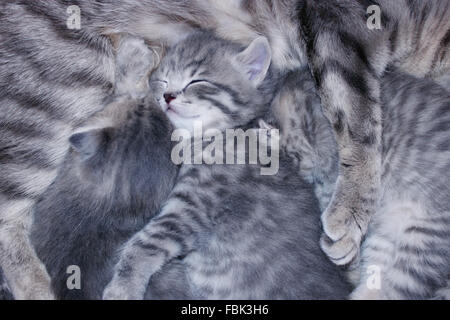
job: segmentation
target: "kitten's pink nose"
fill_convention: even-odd
[[[170,104],[170,102],[176,99],[176,95],[173,93],[165,93],[163,96],[167,104]]]

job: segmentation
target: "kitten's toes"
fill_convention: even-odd
[[[331,240],[336,241],[341,239],[348,233],[352,223],[354,222],[352,215],[349,211],[345,206],[341,207],[341,203],[346,201],[336,201],[334,198],[326,210],[323,213],[321,217],[322,226],[325,233]]]
[[[322,249],[332,262],[340,266],[347,265],[356,259],[359,253],[359,240],[353,239],[351,235],[344,237],[338,241],[334,242],[328,236],[324,234],[321,238],[320,243]]]

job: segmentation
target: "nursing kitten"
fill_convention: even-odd
[[[157,104],[150,100],[142,101],[132,99],[128,96],[120,96],[86,124],[86,129],[71,136],[70,140],[72,148],[63,164],[55,181],[42,196],[33,209],[34,219],[30,237],[38,256],[45,265],[52,280],[52,289],[58,299],[101,299],[104,287],[111,280],[118,250],[131,236],[143,228],[158,211],[160,206],[166,199],[174,184],[178,169],[171,161],[172,144],[170,138],[172,131],[172,126]],[[183,278],[184,273],[179,263],[174,263],[165,269],[162,279],[153,281],[152,286],[153,298],[161,296],[172,299],[186,298],[187,286]],[[80,271],[80,288],[69,287],[71,274],[68,270],[69,266],[77,266]]]
[[[376,1],[368,0],[285,0],[275,1],[229,0],[198,0],[180,1],[154,0],[142,1],[137,7],[132,0],[123,2],[128,8],[121,20],[111,19],[113,26],[104,32],[113,32],[122,28],[131,29],[148,39],[158,40],[164,43],[172,43],[184,35],[183,30],[199,27],[215,31],[219,36],[246,44],[259,35],[267,36],[273,50],[274,65],[283,70],[294,70],[308,63],[314,77],[325,115],[332,124],[339,124],[333,128],[338,147],[340,163],[339,177],[332,200],[322,216],[323,229],[329,241],[322,243],[323,249],[334,262],[340,265],[347,265],[356,257],[382,190],[380,186],[382,170],[381,137],[382,126],[380,90],[381,86],[380,79],[389,65],[394,65],[403,71],[418,77],[437,77],[450,71],[449,57],[450,1],[446,0],[380,0]]]
[[[279,172],[274,175],[261,175],[261,163],[240,165],[236,164],[185,164],[181,166],[177,182],[169,198],[157,216],[140,232],[135,235],[124,247],[112,281],[105,290],[104,299],[142,299],[150,279],[174,259],[181,258],[186,268],[186,276],[195,298],[206,299],[342,299],[347,297],[350,289],[337,268],[328,260],[319,248],[320,226],[320,213],[318,204],[310,185],[293,171],[292,165],[281,152]],[[205,131],[216,129],[223,133],[226,129],[249,128],[249,123],[267,113],[277,85],[275,76],[269,69],[271,55],[267,40],[263,38],[256,39],[247,48],[219,39],[208,33],[194,33],[169,51],[149,81],[159,97],[160,105],[176,128],[194,132],[195,121],[201,123]],[[224,158],[230,155],[232,147],[225,146]]]
[[[382,194],[362,248],[359,266],[353,271],[357,286],[351,297],[355,299],[427,299],[439,297],[450,299],[447,282],[450,274],[450,185],[450,96],[449,91],[430,80],[416,78],[397,71],[391,70],[382,77],[382,153],[383,157]],[[330,200],[330,194],[335,185],[337,173],[337,150],[331,127],[320,110],[320,103],[310,74],[304,70],[289,75],[274,103],[273,113],[281,130],[282,142],[291,157],[298,159],[300,173],[316,184],[316,193],[325,206]],[[371,289],[370,284],[375,285],[379,275],[380,289]]]
[[[124,35],[116,38],[118,45],[115,60],[117,72],[114,93],[108,100],[108,105],[76,130],[69,139],[71,149],[62,165],[54,182],[44,193],[33,209],[33,222],[30,238],[38,256],[45,265],[51,278],[53,291],[58,299],[101,299],[106,284],[111,280],[118,250],[131,236],[144,227],[157,212],[173,187],[178,170],[171,160],[172,143],[170,138],[173,128],[165,114],[148,94],[148,73],[151,68],[152,57],[149,49],[141,39]],[[152,291],[145,296],[149,299],[180,299],[190,297],[184,274],[184,269],[180,261],[173,261],[151,283]],[[70,266],[79,268],[79,287],[72,288]]]

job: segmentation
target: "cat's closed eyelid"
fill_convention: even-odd
[[[192,80],[186,87],[194,84],[203,83],[207,83],[212,84],[207,80],[203,79],[199,79],[197,80]]]
[[[201,79],[197,79],[199,80],[193,80],[189,83],[187,84],[183,90],[184,91],[191,86],[197,84],[201,84],[214,86],[214,84],[207,80]]]
[[[164,80],[154,79],[149,79],[149,82],[152,83],[156,82],[163,83],[167,85],[168,83],[168,82]]]

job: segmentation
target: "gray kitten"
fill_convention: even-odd
[[[167,0],[37,1],[13,0],[0,2],[0,177],[0,264],[11,288],[17,298],[53,298],[49,288],[49,278],[29,244],[30,208],[55,178],[57,170],[69,148],[68,139],[74,129],[95,113],[111,93],[115,75],[113,48],[107,36],[125,32],[140,36],[155,45],[170,45],[197,28],[211,29],[220,36],[247,45],[258,36],[266,35],[273,50],[273,64],[281,70],[293,70],[305,64],[309,60],[327,116],[333,123],[337,121],[348,124],[342,132],[335,132],[340,146],[342,177],[333,202],[323,219],[326,234],[335,241],[324,246],[326,253],[341,265],[351,261],[357,253],[376,199],[381,173],[380,137],[381,133],[379,79],[388,64],[392,63],[420,77],[438,75],[448,69],[449,0],[424,0],[379,0],[382,16],[382,30],[370,30],[367,26],[367,9],[376,2],[369,0],[319,1],[311,0],[250,1],[246,0]],[[80,8],[81,29],[71,27],[68,21],[73,12],[67,11],[74,4]],[[349,195],[347,185],[358,185]],[[368,194],[373,194],[368,201],[362,201]]]
[[[261,175],[261,164],[233,165],[183,164],[173,191],[157,216],[124,246],[112,280],[104,292],[104,299],[142,299],[149,283],[161,270],[175,259],[182,258],[190,287],[196,298],[207,299],[342,299],[347,297],[349,288],[337,268],[328,260],[319,248],[320,226],[320,210],[310,184],[295,173],[292,163],[281,153],[279,172],[275,175]],[[257,38],[246,48],[217,38],[208,33],[195,33],[171,48],[150,80],[163,109],[176,128],[193,131],[194,122],[201,122],[204,130],[215,129],[222,131],[235,128],[248,129],[250,123],[267,112],[277,85],[276,79],[269,69],[271,54],[266,38]],[[230,151],[227,146],[224,151],[225,155]]]
[[[116,55],[116,67],[117,73],[114,92],[107,105],[79,128],[69,139],[71,149],[60,169],[56,179],[33,208],[33,222],[30,238],[38,256],[45,265],[51,278],[52,290],[58,299],[101,299],[104,288],[111,279],[117,255],[117,251],[124,242],[144,227],[157,212],[173,187],[178,170],[171,160],[172,143],[170,137],[173,129],[168,119],[152,98],[142,99],[148,92],[148,73],[152,59],[151,52],[142,40],[127,35],[116,39],[119,43]],[[180,261],[174,261],[161,272],[151,283],[152,291],[145,296],[149,299],[180,299],[190,297],[184,274],[184,269]],[[68,286],[68,266],[77,266],[80,271],[80,287],[75,289]]]
[[[115,20],[109,32],[125,27],[132,28],[146,38],[170,44],[182,37],[185,30],[199,27],[215,31],[219,36],[246,44],[261,35],[266,35],[273,50],[274,65],[283,70],[294,70],[308,63],[314,77],[325,115],[330,122],[342,124],[333,128],[338,147],[340,164],[339,176],[332,200],[322,216],[323,228],[330,241],[322,243],[323,249],[334,262],[340,265],[346,265],[358,255],[360,244],[366,232],[371,216],[375,212],[381,189],[382,162],[381,145],[382,120],[380,80],[389,65],[394,65],[405,72],[421,78],[428,77],[435,78],[449,73],[450,65],[448,45],[450,25],[450,1],[446,0],[340,0],[280,0],[276,1],[230,0],[154,0],[142,1],[137,8],[131,0],[125,2],[129,9],[121,20]]]
[[[357,287],[351,296],[355,299],[427,299],[439,297],[449,299],[447,282],[450,274],[450,185],[450,92],[430,80],[420,79],[402,73],[397,70],[390,70],[382,78],[382,104],[383,126],[382,145],[383,173],[381,183],[383,191],[375,214],[372,218],[359,261],[353,265],[353,277]],[[281,129],[282,145],[286,146],[290,156],[297,159],[301,174],[316,184],[316,192],[324,208],[330,200],[336,179],[338,166],[337,149],[330,125],[321,111],[320,102],[315,90],[313,80],[305,69],[289,75],[274,103],[273,115]],[[334,126],[342,125],[334,122]]]
[[[87,123],[87,129],[70,136],[71,150],[63,164],[54,183],[44,193],[33,209],[34,220],[30,237],[38,256],[45,265],[51,278],[52,289],[57,299],[96,300],[101,299],[104,288],[112,277],[118,249],[134,234],[143,228],[158,211],[160,206],[167,198],[174,184],[178,169],[171,161],[171,151],[173,146],[170,140],[172,126],[157,104],[150,99],[144,101],[131,99],[128,95],[116,98],[102,111]],[[192,298],[181,261],[174,261],[150,282],[151,291],[146,295],[146,299],[183,299]],[[69,266],[77,266],[80,271],[80,287],[74,289],[68,287],[68,279],[71,274],[67,272]]]

